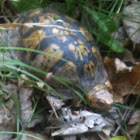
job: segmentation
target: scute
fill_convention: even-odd
[[[39,9],[32,11],[30,11],[22,15],[14,21],[22,24],[27,23],[41,23],[41,25],[35,26],[30,28],[25,25],[22,26],[10,31],[9,34],[9,46],[18,46],[33,49],[46,52],[52,55],[45,55],[33,52],[17,51],[13,51],[12,54],[22,61],[30,65],[38,68],[46,72],[52,72],[54,76],[59,76],[71,82],[84,89],[87,94],[97,85],[104,84],[108,81],[108,77],[102,62],[101,56],[97,47],[91,34],[75,20],[51,9],[45,8],[47,9]],[[72,92],[74,91],[69,89],[60,88],[59,84],[53,84],[51,85],[63,94],[67,98],[74,98],[78,96]],[[44,80],[44,76],[38,73],[35,73],[36,75]],[[15,41],[13,43],[12,39]],[[12,37],[14,36],[14,40]],[[53,57],[53,55],[57,57]],[[91,94],[90,97],[91,99]],[[94,94],[93,97],[94,99]]]

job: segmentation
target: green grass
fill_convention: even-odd
[[[92,34],[96,39],[97,43],[100,47],[100,43],[103,47],[108,47],[108,52],[115,52],[119,53],[123,52],[124,48],[123,47],[112,35],[118,28],[119,27],[116,23],[114,19],[120,20],[124,19],[132,22],[140,24],[140,22],[128,18],[123,15],[122,11],[127,5],[127,4],[132,1],[126,0],[128,1],[122,0],[97,0],[93,1],[87,0],[62,0],[61,2],[58,0],[22,0],[12,1],[18,10],[19,13],[22,13],[32,9],[49,7],[55,9],[75,18],[79,21],[82,21],[82,23]],[[35,71],[40,73],[44,75],[45,77],[46,73],[45,72],[36,68],[30,66],[19,61],[17,61],[4,57],[5,62],[0,62],[0,66],[2,66],[6,69],[0,69],[6,73],[9,72],[13,73],[10,75],[4,74],[0,74],[2,78],[2,79],[9,78],[19,78],[23,80],[29,84],[31,84],[36,88],[45,92],[58,95],[60,94],[42,80],[30,72],[21,69],[16,67],[17,66],[22,67],[20,66],[30,69],[30,71]],[[0,133],[15,134],[22,135],[20,134],[26,135],[24,132],[20,133],[20,115],[17,98],[13,98],[17,111],[17,133],[15,132],[0,132]],[[140,110],[140,108],[136,108],[135,104],[136,105],[139,99],[139,97],[138,96],[134,104],[134,107],[124,106],[126,105],[114,104],[114,105],[118,107],[118,111],[121,117],[123,115],[119,109],[120,108],[122,108],[126,110],[130,110],[135,111]],[[0,47],[0,50],[10,50],[10,49],[26,51],[32,51],[34,52],[52,56],[53,57],[57,57],[50,54],[47,54],[43,52],[35,50],[22,48],[18,47]],[[54,77],[54,79],[69,88],[73,83],[70,82],[60,77]],[[31,79],[33,79],[37,81],[42,82],[47,88],[48,89],[41,88],[37,86]],[[21,77],[19,73],[22,73],[26,75],[31,78],[30,80],[25,79]],[[30,123],[30,122],[32,118],[36,113],[35,112],[36,105],[35,105],[31,116],[28,123]],[[133,140],[135,140],[135,138],[137,134],[138,129],[140,126],[140,122],[139,122],[135,133],[133,137]],[[79,92],[74,89],[71,89],[84,100],[84,101],[86,105],[86,102]],[[127,133],[128,133],[127,128],[127,124],[125,124],[123,129]],[[139,27],[131,36],[131,37],[137,33],[140,29]],[[0,100],[1,104],[6,105],[4,101]],[[5,94],[5,93],[1,91],[0,94]],[[2,85],[5,86],[4,83],[1,82]],[[80,89],[81,91],[84,89]],[[67,60],[62,60],[65,61]]]

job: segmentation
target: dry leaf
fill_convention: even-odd
[[[2,102],[3,101],[4,103],[1,102],[0,107],[0,131],[14,131],[12,132],[16,131],[16,125],[17,121],[16,123],[17,117],[17,108],[15,106],[15,102],[11,96],[13,96],[17,97],[17,92],[18,94],[17,87],[17,86],[13,84],[9,83],[7,83],[7,88],[4,86],[1,87],[1,90],[6,94],[2,94],[0,97]],[[8,134],[8,135],[4,133],[2,134],[0,134],[0,140],[6,140],[11,138],[12,136],[12,134]],[[17,98],[14,99],[17,100]]]
[[[140,44],[140,30],[139,32],[140,24],[138,23],[136,23],[140,21],[140,17],[139,15],[140,11],[139,4],[140,6],[140,2],[136,1],[138,2],[131,3],[133,4],[128,5],[125,7],[124,7],[123,11],[123,15],[126,17],[121,21],[123,21],[123,25],[125,29],[126,32],[131,40],[135,43]],[[129,20],[126,20],[126,18],[129,18]],[[136,22],[131,22],[133,21],[138,21]]]
[[[47,95],[46,97],[50,104],[53,105],[53,106],[56,110],[61,109],[62,105],[64,105],[64,102],[60,99],[56,98],[58,97],[52,97],[54,96]]]
[[[134,125],[139,123],[140,119],[140,111],[135,111],[131,117],[128,123],[128,125]]]
[[[11,98],[6,102],[4,103],[9,107],[8,109],[5,105],[1,104],[0,105],[0,131],[4,131],[7,132],[5,131],[11,132],[12,130],[12,132],[16,131],[16,115],[17,117],[16,113],[17,111],[15,107],[12,99]],[[12,136],[12,134],[8,134],[2,133],[4,134],[0,134],[0,140],[7,140],[11,138]]]
[[[133,68],[131,72],[127,71],[128,70],[122,71],[116,74],[112,77],[111,82],[113,86],[115,92],[121,94],[123,95],[121,96],[124,96],[131,93],[132,94],[138,94],[140,90],[140,64],[139,64],[134,67]]]
[[[139,126],[135,125],[130,125],[129,127],[128,125],[128,130],[129,134],[134,135],[135,134],[137,129],[138,129],[137,133],[137,136],[140,137],[140,127],[138,128],[137,127]]]
[[[109,74],[109,78],[113,87],[114,94],[113,92],[113,94],[115,103],[116,102],[123,103],[123,97],[126,95],[131,94],[135,94],[135,95],[139,93],[140,89],[140,64],[137,64],[137,65],[133,67],[131,71],[127,70],[122,70],[118,72],[117,71],[115,63],[111,58],[106,58],[104,61],[105,66],[107,71]]]
[[[137,130],[138,124],[140,121],[140,111],[135,111],[132,115],[129,121],[128,120],[128,124],[129,134],[135,134],[135,133]],[[139,126],[138,133],[136,134],[140,135],[140,128]]]
[[[23,80],[22,79],[18,79],[18,86],[20,87],[24,87],[22,86],[27,87],[34,87],[30,84],[29,84]],[[24,74],[19,75],[24,79],[27,80],[29,80],[29,78]]]
[[[44,87],[44,83],[40,82],[36,82],[38,87],[43,88]]]
[[[53,79],[54,77],[53,73],[52,72],[48,72],[50,73],[47,73],[46,77],[46,81],[47,79],[48,81]]]
[[[29,124],[29,120],[31,116],[31,115],[33,112],[32,96],[33,92],[33,88],[30,87],[26,88],[25,89],[24,87],[20,89],[19,92],[19,97],[20,107],[21,119],[23,126],[26,126],[27,124],[27,128],[31,128],[34,127],[34,126],[42,121],[42,117],[40,116],[36,116]]]
[[[119,59],[117,58],[115,58],[116,72],[117,73],[121,71],[127,70],[130,71],[132,70],[132,67],[129,67],[123,62]]]
[[[113,121],[112,121],[108,119],[108,120],[104,118],[99,114],[90,112],[86,110],[74,111],[73,111],[69,108],[62,108],[62,115],[60,120],[52,120],[52,123],[56,126],[62,128],[58,130],[53,132],[52,135],[52,136],[67,135],[74,135],[81,134],[87,132],[103,132],[104,127],[108,132],[110,135],[109,131],[112,132],[114,128],[114,124]]]
[[[113,59],[109,58],[110,57],[105,57],[104,60],[104,62],[103,62],[108,74],[108,75],[111,80],[112,75],[116,73],[116,66]]]

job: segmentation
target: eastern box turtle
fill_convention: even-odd
[[[9,31],[9,35],[8,46],[15,46],[34,49],[48,53],[54,56],[49,55],[45,55],[33,52],[21,51],[12,51],[13,55],[20,60],[32,66],[39,68],[47,73],[52,72],[54,76],[58,76],[67,80],[71,82],[85,90],[86,94],[87,103],[92,107],[99,109],[109,109],[113,102],[112,96],[110,92],[111,86],[110,82],[108,81],[108,77],[105,69],[102,63],[101,56],[93,38],[90,33],[75,20],[67,16],[48,8],[46,9],[38,9],[31,11],[22,14],[19,18],[15,20],[15,23],[20,23],[25,25],[14,28]],[[59,93],[63,95],[65,99],[72,99],[78,96],[72,90],[66,87],[62,87],[58,84],[52,85]],[[44,76],[38,73],[34,73],[39,77],[44,80]],[[64,59],[58,59],[62,57]]]

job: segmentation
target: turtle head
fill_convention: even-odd
[[[106,110],[111,109],[113,102],[113,97],[111,93],[110,94],[110,89],[111,91],[112,87],[109,81],[108,81],[104,84],[99,84],[95,86],[94,87],[88,94],[87,97],[88,95],[87,99],[88,97],[88,102],[89,106],[96,108],[100,110]]]

